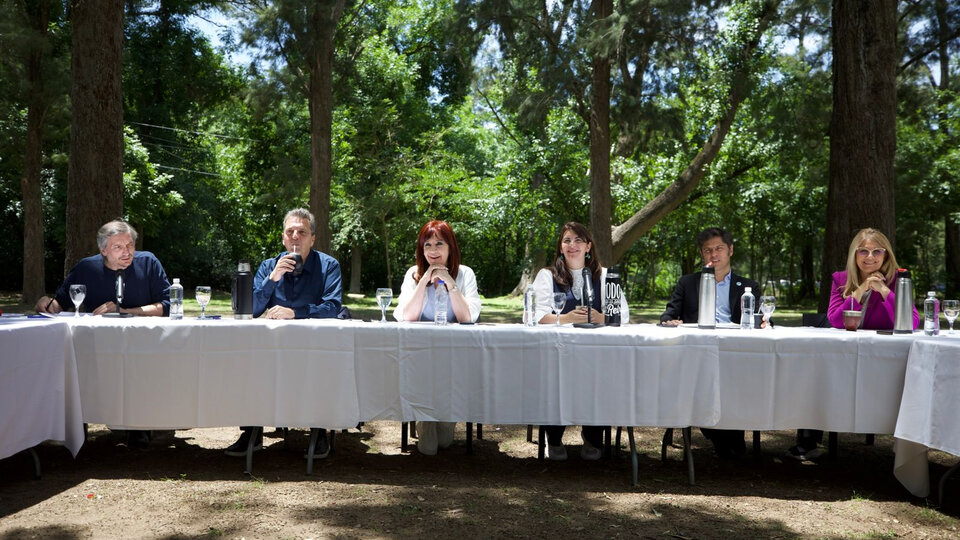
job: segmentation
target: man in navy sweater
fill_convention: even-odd
[[[86,286],[86,295],[80,307],[94,315],[116,312],[147,316],[166,316],[169,312],[169,283],[162,265],[152,253],[144,251],[136,252],[135,247],[137,233],[133,227],[120,219],[104,224],[97,232],[97,242],[101,253],[83,259],[73,267],[53,297],[42,296],[34,306],[37,312],[56,314],[73,305],[69,291],[72,284],[82,284]],[[145,449],[150,443],[150,432],[142,430],[128,430],[128,447]],[[122,275],[125,283],[121,304],[117,305],[116,284],[118,275]]]

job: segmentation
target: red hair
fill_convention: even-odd
[[[451,276],[455,279],[457,278],[461,258],[461,254],[453,230],[447,222],[439,220],[432,220],[427,223],[420,229],[417,242],[416,260],[418,271],[414,277],[416,281],[419,281],[420,277],[424,275],[429,265],[424,254],[424,244],[435,235],[448,244],[449,248],[448,258],[446,266]]]

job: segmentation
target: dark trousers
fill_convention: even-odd
[[[603,449],[603,437],[606,426],[582,426],[581,433],[584,439],[596,448]],[[544,429],[547,436],[547,443],[552,446],[557,446],[562,444],[562,438],[567,426],[545,426]]]
[[[823,431],[821,430],[800,429],[797,433],[797,445],[807,450],[812,450],[822,443],[823,439]]]
[[[729,451],[735,454],[741,454],[745,453],[746,447],[744,440],[744,430],[726,430],[706,428],[700,428],[703,435],[713,443],[715,448],[718,452]]]

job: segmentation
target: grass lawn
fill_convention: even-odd
[[[483,322],[506,323],[520,323],[522,314],[522,297],[497,296],[483,299],[481,318]],[[353,318],[368,320],[380,320],[380,312],[373,294],[347,294],[344,299],[344,303],[350,310]],[[632,303],[630,307],[631,323],[657,323],[667,301],[655,305]],[[776,311],[773,319],[776,324],[783,326],[801,326],[801,313],[808,312],[816,312],[815,308],[804,306],[802,307],[779,307]],[[9,313],[33,313],[33,304],[19,304],[19,292],[0,292],[0,310]],[[232,316],[231,298],[228,291],[214,291],[212,299],[206,310],[208,314],[217,314],[226,317]],[[190,293],[186,291],[184,303],[184,316],[198,316],[201,309]],[[393,320],[392,311],[396,305],[395,300],[386,313],[389,320]]]

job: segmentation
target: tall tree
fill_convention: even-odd
[[[337,29],[346,7],[346,0],[312,0],[308,2],[297,0],[278,0],[274,2],[255,1],[254,17],[245,30],[243,39],[246,43],[257,46],[266,61],[281,61],[287,76],[280,76],[307,98],[310,117],[310,206],[317,220],[315,248],[328,253],[331,245],[330,218],[330,190],[332,175],[332,116],[333,112],[334,48]]]
[[[849,242],[858,229],[873,226],[891,238],[895,238],[894,179],[894,155],[896,148],[896,33],[897,13],[895,0],[834,0],[832,15],[833,61],[833,104],[830,134],[830,157],[824,256],[821,275],[820,310],[825,312],[830,292],[831,272],[844,266]]]
[[[96,2],[73,0],[69,3],[72,29],[71,86],[72,115],[67,196],[65,273],[78,261],[96,249],[95,237],[97,229],[105,222],[123,215],[123,114],[121,84],[124,0],[104,0]]]
[[[49,0],[19,2],[24,18],[28,23],[31,31],[25,51],[25,65],[27,105],[27,124],[23,171],[21,182],[24,226],[23,243],[23,267],[22,302],[29,303],[43,295],[45,289],[44,248],[44,229],[41,191],[43,150],[42,134],[44,120],[50,99],[44,87],[44,55],[49,46],[47,36],[53,2]]]

